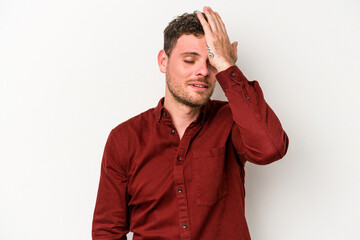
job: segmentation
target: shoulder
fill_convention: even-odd
[[[223,107],[227,107],[225,106],[229,104],[229,102],[228,101],[216,100],[209,100],[210,105],[211,109],[216,110],[214,111],[218,110]]]
[[[216,100],[210,100],[209,103],[208,112],[209,110],[210,115],[214,115],[223,114],[227,112],[231,112],[230,110],[229,103],[228,101]]]
[[[146,142],[150,132],[152,128],[151,125],[153,125],[155,121],[154,108],[152,108],[121,123],[112,129],[109,134],[106,145],[106,149],[112,152],[113,155],[119,159],[126,156],[126,158],[131,156],[136,150],[136,146],[142,145]]]
[[[147,131],[145,130],[149,128],[149,125],[153,124],[155,119],[156,119],[154,111],[154,108],[151,108],[121,123],[112,129],[111,134],[116,136],[121,135],[119,136],[124,136],[124,134],[128,135],[132,135],[137,133],[140,132]]]
[[[232,124],[233,120],[232,119],[232,115],[231,110],[229,106],[229,102],[228,101],[214,100],[210,100],[207,105],[206,108],[206,120],[207,124],[214,125],[212,124],[218,125],[218,124],[222,125],[223,124],[227,125],[228,124]]]

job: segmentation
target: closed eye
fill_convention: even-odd
[[[185,63],[192,64],[195,62],[193,61],[184,60]]]

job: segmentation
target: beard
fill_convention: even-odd
[[[167,87],[169,91],[176,101],[187,106],[194,108],[198,108],[204,106],[210,98],[213,93],[214,89],[213,85],[206,80],[206,78],[196,80],[198,82],[203,82],[207,84],[208,86],[208,91],[195,93],[201,96],[201,98],[195,98],[191,96],[189,92],[185,91],[187,90],[186,88],[191,82],[195,82],[195,80],[187,80],[185,83],[176,83],[168,73],[166,73],[166,79]]]

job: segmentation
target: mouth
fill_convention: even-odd
[[[198,91],[206,91],[209,87],[209,85],[207,83],[203,82],[196,81],[198,82],[193,82],[189,83],[189,87],[190,86],[194,89]]]
[[[200,88],[208,88],[208,86],[204,85],[195,84],[191,84],[192,86]]]

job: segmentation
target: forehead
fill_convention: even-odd
[[[189,35],[185,34],[183,34],[183,35],[179,37],[175,46],[173,49],[172,54],[179,55],[183,55],[187,53],[196,53],[201,56],[207,56],[206,43],[205,37],[203,35],[198,37],[194,35],[190,34]]]

